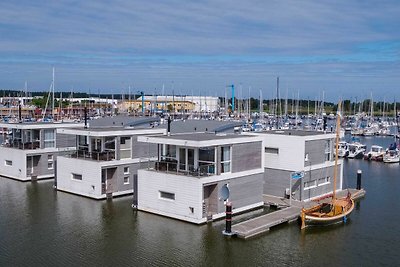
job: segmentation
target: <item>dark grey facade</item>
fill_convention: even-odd
[[[257,174],[246,176],[226,180],[215,183],[205,184],[204,186],[215,184],[217,185],[213,194],[217,194],[218,196],[217,213],[221,213],[225,211],[225,207],[223,199],[221,197],[221,188],[227,183],[230,192],[229,201],[232,203],[233,209],[244,207],[256,203],[262,202],[263,200],[262,196],[263,192],[262,186],[263,182],[263,173],[259,173],[261,174]]]
[[[262,142],[250,142],[252,143],[234,144],[232,146],[232,173],[261,168],[262,160],[262,152],[261,148],[262,146]]]
[[[333,189],[334,166],[311,170],[306,170],[303,179],[292,180],[292,190],[293,198],[299,200],[304,200],[317,197],[323,195],[332,191]],[[281,197],[286,197],[288,188],[290,187],[291,171],[265,168],[264,178],[263,193],[269,195]],[[336,188],[340,188],[341,181],[338,177],[336,184]],[[337,167],[339,175],[341,166],[340,163]],[[314,181],[316,185],[313,185]]]
[[[56,133],[56,147],[58,148],[75,147],[76,145],[76,137],[72,135],[66,134]]]
[[[305,141],[305,159],[307,154],[308,156],[308,162],[305,162],[306,165],[312,164],[314,164],[312,165],[325,163],[327,155],[328,150],[330,155],[328,160],[332,161],[333,160],[333,156],[332,149],[333,140],[327,139],[322,139],[324,140],[319,140]],[[326,147],[329,146],[329,148]]]

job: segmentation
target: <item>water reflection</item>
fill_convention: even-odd
[[[346,224],[340,224],[325,228],[310,228],[302,233],[296,223],[272,229],[269,233],[246,241],[235,238],[226,238],[221,233],[224,227],[224,220],[199,226],[131,209],[131,197],[118,198],[111,201],[98,201],[52,190],[52,181],[32,183],[24,183],[0,177],[0,266],[30,265],[49,266],[68,265],[91,266],[95,265],[106,266],[141,266],[146,265],[199,266],[240,266],[244,265],[259,266],[326,266],[355,266],[398,265],[397,250],[396,244],[400,242],[399,209],[397,204],[400,185],[399,172],[400,166],[360,160],[344,160],[345,187],[356,187],[356,170],[362,169],[362,186],[368,191],[366,196],[356,207]],[[390,143],[392,138],[373,138],[365,141],[378,144]],[[234,223],[241,221],[250,215],[234,216]],[[253,214],[261,214],[270,210],[254,210]]]

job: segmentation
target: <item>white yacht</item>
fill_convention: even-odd
[[[338,157],[347,157],[349,154],[349,148],[348,143],[344,141],[340,141],[338,145]]]
[[[396,142],[391,144],[390,145],[388,149],[387,149],[385,154],[383,157],[383,162],[388,163],[399,163],[400,161],[400,154],[397,143]]]
[[[383,157],[383,162],[388,163],[399,163],[400,161],[400,154],[398,149],[395,149],[391,150],[387,150],[385,155]]]
[[[353,158],[358,159],[362,159],[364,156],[365,151],[366,153],[366,145],[364,145],[358,142],[355,142],[348,144],[349,153],[347,157],[352,159]]]
[[[364,157],[364,159],[369,160],[383,161],[383,157],[385,153],[385,151],[383,147],[376,145],[372,145],[370,150]]]
[[[364,129],[360,128],[354,127],[356,128],[352,128],[351,131],[351,135],[354,136],[358,136],[363,135],[363,130]]]

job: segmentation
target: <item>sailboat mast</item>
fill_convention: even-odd
[[[337,174],[338,156],[338,152],[340,127],[341,115],[340,116],[341,105],[341,101],[339,101],[337,110],[336,127],[336,135],[335,154],[335,159],[334,172],[333,191],[332,200],[335,200],[336,198],[336,186]]]
[[[52,77],[52,119],[54,120],[55,113],[54,112],[54,104],[55,98],[54,94],[55,88],[55,69],[53,66]]]

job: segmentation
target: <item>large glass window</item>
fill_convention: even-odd
[[[163,151],[162,156],[163,154],[163,160],[176,160],[176,146],[174,145],[165,145],[165,147],[163,147]]]
[[[199,148],[199,158],[198,162],[200,170],[200,172],[207,173],[215,173],[215,148],[211,147],[206,147],[208,148]]]
[[[54,129],[45,129],[44,132],[44,147],[47,148],[55,147],[55,138]]]
[[[78,136],[78,150],[86,150],[87,152],[88,148],[88,140],[87,142],[88,137],[86,136],[80,136],[82,135]]]
[[[180,148],[179,151],[179,169],[182,170],[186,170],[186,149],[184,148]]]
[[[115,151],[115,138],[113,137],[106,137],[105,140],[105,150],[110,150]]]
[[[231,168],[231,150],[230,146],[224,146],[226,147],[221,147],[221,173],[223,173],[230,172]]]
[[[191,171],[195,170],[194,169],[194,149],[187,149],[188,153],[188,169]]]

